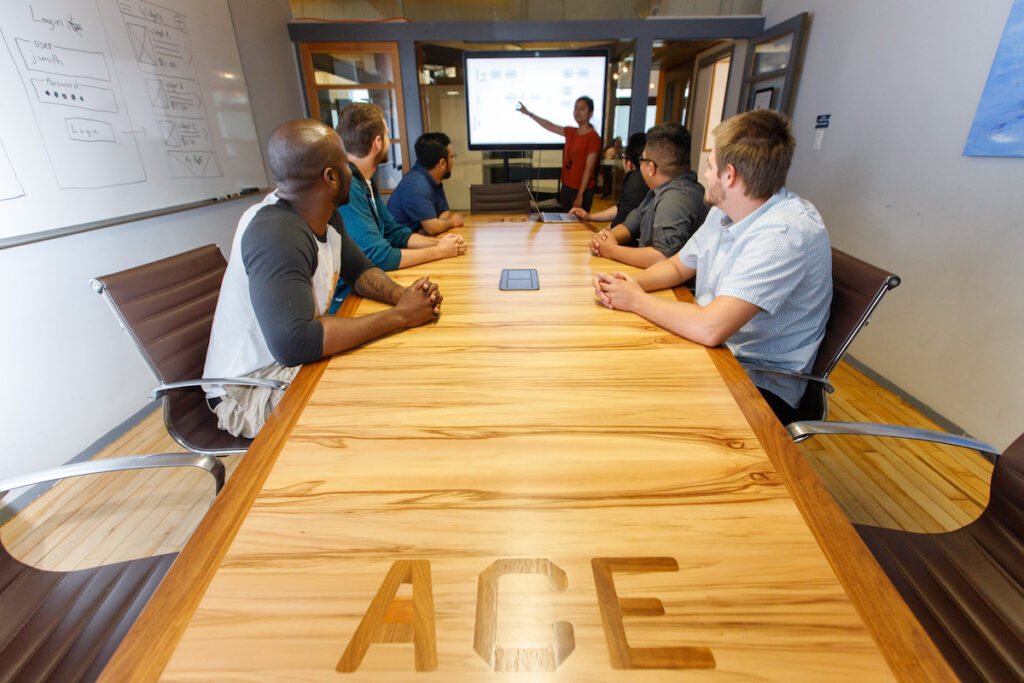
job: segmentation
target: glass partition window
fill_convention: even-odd
[[[338,126],[341,109],[353,102],[372,102],[382,109],[393,143],[389,152],[389,161],[378,166],[374,179],[381,192],[388,193],[396,187],[402,176],[405,160],[408,156],[402,100],[399,91],[399,62],[396,43],[301,43],[300,48],[310,116],[334,128]]]
[[[319,119],[334,128],[338,126],[340,111],[347,105],[354,102],[371,102],[379,106],[383,111],[392,139],[396,139],[400,129],[394,91],[384,90],[344,89],[319,89],[316,91],[320,115]]]
[[[761,76],[784,70],[788,66],[794,35],[791,31],[768,42],[763,42],[756,45],[754,51],[752,70],[752,76]]]
[[[390,54],[359,54],[317,53],[312,55],[312,62],[316,84],[323,85],[395,84],[394,71]]]

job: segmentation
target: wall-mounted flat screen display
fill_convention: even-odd
[[[465,81],[469,150],[486,150],[557,149],[564,145],[564,137],[551,132],[517,110],[520,101],[529,111],[559,126],[576,126],[573,116],[574,102],[583,95],[594,100],[594,113],[590,124],[602,135],[609,53],[605,50],[528,50],[524,51],[469,51],[464,53]]]

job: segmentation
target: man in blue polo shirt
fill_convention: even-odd
[[[714,143],[706,173],[706,203],[713,206],[704,223],[676,255],[634,275],[596,273],[593,281],[598,299],[609,308],[632,311],[674,333],[709,347],[725,343],[740,362],[796,373],[810,372],[823,337],[832,299],[831,250],[828,234],[816,207],[783,187],[795,145],[787,120],[772,110],[756,110],[733,117],[713,129]],[[783,374],[751,371],[751,379],[783,425],[795,420],[807,380]],[[695,304],[651,296],[645,292],[677,286],[696,274]]]
[[[442,132],[429,132],[420,136],[415,143],[417,162],[409,172],[405,174],[388,201],[388,210],[397,221],[412,230],[428,235],[437,235],[449,229],[464,225],[462,216],[450,211],[442,181],[450,177],[454,158],[450,138]]]

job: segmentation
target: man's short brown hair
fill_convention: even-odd
[[[386,133],[383,111],[378,105],[372,103],[356,102],[348,105],[341,110],[337,130],[349,155],[362,158],[367,156],[371,149],[374,139],[378,136],[384,137]]]
[[[796,142],[791,132],[788,119],[773,110],[757,110],[739,114],[719,124],[714,130],[716,164],[720,175],[729,163],[733,165],[738,176],[743,179],[749,198],[767,199],[784,187]]]

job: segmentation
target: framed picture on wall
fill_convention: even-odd
[[[770,109],[772,108],[772,102],[775,90],[775,87],[768,87],[754,92],[751,110]]]

